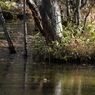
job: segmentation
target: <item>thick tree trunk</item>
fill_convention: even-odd
[[[46,39],[47,43],[50,43],[55,40],[59,40],[62,36],[62,31],[61,16],[60,9],[56,0],[51,0],[53,1],[47,0],[33,0],[35,1],[31,0],[27,0],[27,3],[32,12],[35,22],[37,26],[42,34]]]

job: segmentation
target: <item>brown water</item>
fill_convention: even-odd
[[[25,59],[24,59],[22,55],[11,55],[7,61],[6,59],[6,62],[1,61],[0,64],[0,95],[95,95],[95,68],[93,67],[88,67],[90,68],[84,67],[85,68],[75,66],[57,65],[52,65],[48,64],[48,65],[41,63],[37,63],[33,62],[31,58]]]
[[[13,31],[17,32],[16,39],[14,36],[11,38],[14,38],[15,46],[17,53],[15,54],[10,55],[8,50],[6,46],[3,47],[5,48],[0,48],[0,95],[95,95],[95,67],[90,65],[82,65],[78,66],[74,65],[68,65],[68,63],[66,67],[65,63],[64,63],[60,65],[52,63],[47,64],[44,62],[34,62],[32,58],[32,52],[28,47],[28,55],[29,55],[27,59],[23,57],[24,52],[23,45],[23,44],[20,38],[21,35],[17,35],[19,34],[17,30],[15,29],[19,29],[19,31],[22,31],[22,25],[20,26],[19,24],[15,26],[16,28],[12,27],[10,28],[14,30]],[[17,39],[18,37],[18,41]],[[31,32],[30,33],[31,35]]]

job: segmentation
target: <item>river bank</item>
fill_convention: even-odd
[[[94,46],[85,47],[83,43],[81,42],[78,44],[74,43],[75,42],[74,38],[73,40],[71,40],[70,39],[71,43],[69,41],[69,45],[68,43],[64,43],[68,46],[64,46],[66,45],[59,43],[61,44],[57,43],[59,44],[55,43],[54,44],[53,42],[54,46],[52,49],[51,47],[46,45],[46,43],[44,39],[40,34],[38,37],[38,34],[34,34],[34,36],[31,36],[31,34],[27,36],[28,40],[28,49],[32,51],[32,56],[34,61],[41,62],[41,61],[43,62],[44,61],[50,63],[48,62],[53,63],[59,63],[60,61],[60,64],[65,63],[70,63],[68,62],[75,63],[79,63],[77,64],[86,63],[94,63],[95,61],[95,57]],[[24,53],[24,40],[23,42],[24,38],[23,33],[17,32],[19,33],[12,31],[9,32],[9,33],[12,41],[15,48],[19,47],[21,51],[22,49],[23,51]],[[0,47],[1,51],[2,51],[6,52],[3,54],[9,54],[8,45],[7,41],[5,37],[4,32],[0,32]],[[74,46],[70,46],[72,45],[72,41],[73,41]]]

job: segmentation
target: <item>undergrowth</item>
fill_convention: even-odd
[[[44,58],[44,59],[48,59],[50,60],[55,59],[59,59],[67,61],[70,60],[77,60],[79,59],[81,61],[85,61],[92,60],[93,55],[94,57],[95,49],[95,28],[94,23],[87,23],[85,28],[83,31],[83,26],[82,24],[78,26],[75,25],[71,23],[68,23],[67,27],[63,26],[63,30],[62,33],[63,35],[61,43],[60,43],[57,41],[52,41],[52,44],[51,44],[47,46],[45,42],[46,42],[44,38],[45,37],[42,37],[40,33],[35,34],[35,38],[34,43],[32,46],[32,48],[34,52],[34,54],[38,54]]]
[[[17,19],[17,15],[21,12],[22,12],[22,6],[21,6],[17,3],[10,1],[5,1],[7,2],[1,1],[0,2],[0,7],[3,13],[5,19],[15,19],[13,20]]]

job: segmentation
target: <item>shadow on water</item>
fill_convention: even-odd
[[[8,74],[8,70],[9,70],[11,65],[13,62],[15,55],[16,54],[8,54],[10,53],[6,50],[2,50],[4,49],[0,50],[0,68],[1,66],[0,70],[0,74],[3,74],[1,75],[6,76]],[[3,69],[3,67],[4,67],[4,68]]]
[[[26,94],[27,84],[26,86],[27,80],[27,58],[24,57],[24,71],[23,76],[24,80],[23,84],[24,82],[23,87],[24,91],[24,95],[28,95]]]

